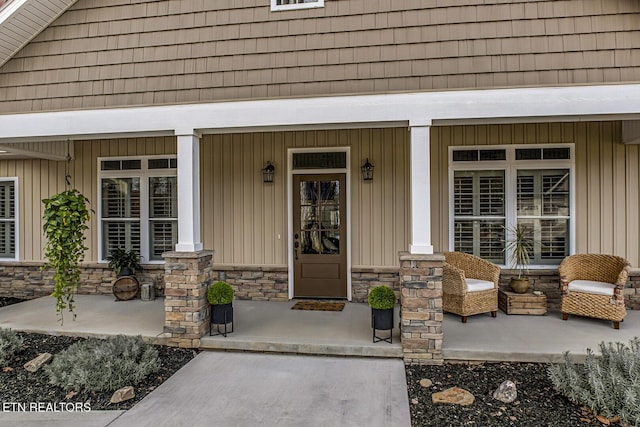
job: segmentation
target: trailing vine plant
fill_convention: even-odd
[[[46,261],[43,268],[51,268],[55,270],[53,291],[51,295],[57,299],[56,308],[61,323],[63,323],[63,310],[67,309],[76,318],[74,311],[74,292],[80,285],[80,269],[79,264],[84,258],[84,253],[88,248],[84,246],[85,237],[83,232],[88,229],[87,223],[91,217],[87,205],[90,201],[76,189],[68,189],[43,201],[45,206],[43,231],[47,239],[45,250]]]

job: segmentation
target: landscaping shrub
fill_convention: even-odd
[[[373,288],[369,293],[368,302],[371,307],[375,309],[389,309],[394,308],[396,301],[396,296],[394,292],[390,287],[381,285]]]
[[[66,389],[96,391],[113,391],[128,385],[135,385],[151,373],[156,372],[160,369],[160,361],[157,350],[151,345],[144,343],[141,337],[130,337],[120,335],[106,339],[91,338],[73,344],[68,348],[55,356],[52,363],[44,368],[49,377],[50,383]]]
[[[634,425],[640,424],[640,338],[634,338],[627,346],[622,343],[606,343],[602,342],[599,346],[601,355],[596,355],[589,348],[584,365],[580,365],[573,362],[569,352],[565,353],[565,363],[551,365],[548,369],[548,374],[555,388],[573,402],[590,407],[595,412],[608,418],[619,416],[621,420]]]
[[[0,328],[0,367],[4,366],[18,350],[22,347],[23,339],[20,337],[13,331],[9,329],[4,329]]]

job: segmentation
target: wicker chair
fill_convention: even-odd
[[[559,267],[560,282],[562,294],[560,307],[563,320],[568,320],[569,314],[573,314],[588,317],[611,320],[614,329],[619,329],[619,325],[626,315],[623,290],[627,280],[630,263],[625,259],[617,256],[598,254],[580,254],[566,257]]]
[[[491,312],[492,317],[496,317],[498,308],[498,284],[500,272],[500,268],[490,262],[469,254],[458,252],[444,252],[445,260],[443,271],[443,310],[449,312],[460,315],[463,323],[467,323],[467,317],[472,315]]]

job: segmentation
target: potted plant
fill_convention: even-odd
[[[210,286],[207,291],[207,299],[211,307],[211,325],[217,325],[216,329],[218,333],[212,335],[227,335],[227,324],[231,323],[232,327],[230,332],[233,332],[233,307],[234,291],[230,284],[224,281],[218,281]],[[224,325],[224,332],[220,332],[220,325]],[[213,328],[211,326],[210,333],[211,334]]]
[[[142,267],[140,263],[140,257],[137,251],[132,250],[118,249],[110,250],[110,254],[106,258],[109,264],[109,267],[113,269],[116,273],[118,277],[135,275],[136,271],[142,271]]]
[[[384,286],[377,286],[369,291],[368,301],[371,308],[371,313],[373,333],[373,342],[383,341],[392,342],[392,332],[390,334],[388,338],[381,338],[376,336],[376,330],[388,330],[392,331],[394,322],[394,308],[396,301],[396,296],[394,292],[390,287]]]
[[[505,231],[509,237],[505,241],[505,246],[504,250],[507,256],[508,262],[512,269],[517,270],[518,276],[511,277],[510,284],[511,289],[517,293],[526,293],[530,286],[528,277],[526,277],[528,270],[528,266],[530,262],[530,255],[533,250],[534,241],[532,237],[530,228],[521,224],[516,225],[505,229]]]

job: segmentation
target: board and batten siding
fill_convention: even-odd
[[[270,12],[270,0],[208,1],[196,0],[79,0],[0,68],[0,113],[7,113],[234,100],[432,90],[636,82],[640,79],[640,53],[638,20],[640,2],[627,0],[531,0],[527,1],[481,0],[432,1],[418,0],[327,0],[323,8]]]
[[[621,144],[621,126],[619,122],[577,122],[573,123],[548,123],[433,127],[431,137],[432,173],[432,226],[434,249],[439,252],[449,250],[449,217],[448,146],[561,143],[575,143],[575,183],[576,253],[606,253],[626,257],[634,267],[640,265],[640,145]]]
[[[20,261],[42,261],[44,257],[45,238],[42,231],[44,207],[42,200],[65,190],[66,162],[36,159],[0,160],[0,177],[17,177],[19,192],[19,211]],[[89,249],[85,255],[85,261],[96,261],[98,257],[98,182],[97,157],[154,155],[163,154],[175,154],[176,148],[175,138],[167,137],[165,138],[134,138],[92,141],[77,141],[72,144],[74,155],[69,171],[72,185],[88,198],[94,211],[91,215],[89,229],[85,234],[87,238],[86,245]]]
[[[397,266],[397,252],[408,248],[409,205],[408,180],[408,134],[405,128],[381,129],[328,130],[217,135],[204,135],[201,146],[202,177],[201,181],[202,201],[202,229],[204,246],[215,250],[215,263],[227,265],[256,265],[287,266],[287,253],[291,240],[288,234],[287,149],[292,148],[337,147],[350,147],[352,267],[367,266]],[[360,168],[367,157],[375,167],[373,181],[362,181]],[[274,183],[263,183],[261,170],[269,160],[276,167]]]
[[[205,135],[201,143],[202,232],[204,248],[215,250],[215,262],[221,264],[285,266],[287,262],[287,216],[286,163],[287,149],[297,147],[350,147],[352,266],[397,266],[397,251],[408,249],[409,223],[408,132],[405,128],[385,129],[329,130],[218,135]],[[431,132],[432,178],[432,227],[434,249],[438,252],[448,250],[448,147],[452,145],[490,145],[536,143],[575,143],[576,219],[576,252],[601,252],[625,256],[635,267],[640,264],[640,145],[621,144],[620,122],[580,122],[575,123],[556,123],[433,127]],[[42,231],[43,199],[64,190],[65,162],[35,159],[0,160],[0,177],[19,177],[19,206],[20,260],[41,261],[45,240]],[[175,154],[175,137],[141,138],[75,142],[71,173],[73,185],[90,199],[93,210],[98,208],[97,157]],[[96,212],[92,217],[87,236],[87,261],[96,261],[98,256]],[[269,159],[277,167],[274,184],[262,183],[261,170]],[[367,156],[375,167],[373,181],[363,182],[359,169]]]

